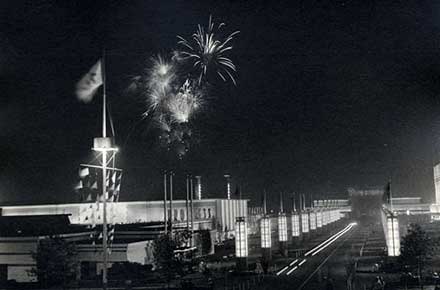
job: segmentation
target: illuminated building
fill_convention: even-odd
[[[53,227],[56,233],[63,236],[66,240],[78,242],[78,260],[81,265],[81,273],[93,273],[97,275],[102,267],[102,247],[100,243],[94,245],[90,235],[95,235],[97,230],[92,230],[88,226],[95,224],[99,227],[102,223],[102,216],[98,214],[91,216],[90,211],[97,203],[74,203],[68,204],[33,205],[23,206],[1,206],[0,227],[0,277],[21,282],[27,282],[33,279],[27,273],[36,265],[31,256],[31,251],[35,251],[39,240],[51,234],[51,229],[44,226],[53,224],[52,219],[61,225]],[[164,218],[162,201],[134,201],[132,202],[117,202],[108,204],[107,213],[108,223],[115,224],[114,241],[108,246],[111,250],[108,256],[108,263],[134,262],[144,264],[154,264],[153,241],[164,229],[163,224]],[[194,201],[194,228],[196,236],[199,229],[217,230],[232,234],[235,230],[237,216],[242,218],[246,221],[247,213],[247,200],[228,199],[203,199]],[[186,200],[173,200],[173,216],[175,228],[186,228],[187,222]],[[3,229],[10,224],[16,225],[23,224],[8,230]],[[241,229],[246,231],[246,222]],[[247,248],[240,252],[246,254]],[[247,240],[247,235],[240,236]]]

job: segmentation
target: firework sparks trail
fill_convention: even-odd
[[[199,71],[198,76],[198,83],[201,84],[203,79],[206,78],[209,71],[214,71],[225,83],[228,78],[236,85],[236,81],[234,75],[236,71],[236,67],[230,58],[226,57],[225,54],[233,48],[230,43],[239,32],[240,31],[235,31],[223,40],[216,34],[225,24],[221,23],[216,27],[210,15],[207,30],[199,24],[197,31],[192,36],[192,40],[187,40],[181,36],[177,36],[179,40],[178,44],[182,46],[182,50],[179,53],[182,59],[192,61],[193,67]]]

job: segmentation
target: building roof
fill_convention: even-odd
[[[30,237],[56,235],[74,233],[83,232],[86,228],[83,226],[71,225],[67,214],[61,214],[59,215],[40,215],[18,216],[0,216],[0,237]]]

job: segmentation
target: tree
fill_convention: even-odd
[[[66,241],[62,238],[58,237],[50,237],[39,241],[36,252],[32,253],[32,257],[36,263],[36,267],[31,270],[31,274],[37,277],[38,281],[45,287],[49,287],[62,285],[64,286],[75,279],[78,265],[77,258],[76,260],[77,253],[76,244]]]
[[[176,274],[183,274],[184,264],[183,260],[179,256],[175,254],[175,250],[185,242],[181,240],[186,238],[185,234],[176,233],[173,238],[170,234],[165,234],[158,237],[154,242],[154,258],[157,269],[164,275],[168,283],[172,279],[174,278]]]
[[[202,230],[201,230],[199,234],[200,234],[201,244],[202,255],[209,254],[211,251],[212,243],[211,239],[210,230],[206,229]]]
[[[401,248],[401,252],[400,259],[401,265],[413,271],[416,270],[418,274],[419,278],[419,284],[421,284],[422,276],[423,269],[426,262],[432,257],[433,251],[433,242],[427,234],[418,224],[411,224],[408,229],[407,235],[403,238]]]

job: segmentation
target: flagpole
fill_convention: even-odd
[[[170,232],[170,236],[173,237],[173,221],[174,217],[173,208],[173,177],[174,173],[175,172],[171,171],[169,176],[170,188],[169,186],[170,208],[170,223],[169,228]]]
[[[104,139],[106,136],[106,83],[105,64],[105,49],[103,49],[102,61],[101,66],[101,70],[103,86],[103,93],[102,112],[102,135]]]
[[[107,289],[107,266],[108,262],[107,249],[107,206],[106,173],[107,153],[104,149],[102,152],[102,165],[103,169],[102,176],[102,185],[103,207],[103,245],[102,243],[103,249],[103,274],[102,278],[103,286],[103,290]],[[105,49],[103,49],[102,64],[101,64],[103,87],[103,91],[102,114],[102,132],[103,138],[106,138],[106,85],[105,62]]]
[[[164,200],[163,198],[164,206],[164,234],[167,234],[168,230],[167,231],[168,216],[167,201],[168,203],[167,192],[167,173],[164,169],[163,177],[164,195]]]
[[[189,180],[190,176],[191,175],[187,174],[186,179],[186,199],[185,203],[186,211],[186,229],[189,233],[189,220],[190,222],[189,215],[189,202],[190,188],[190,184]]]
[[[190,215],[191,221],[191,230],[190,243],[191,247],[193,247],[194,241],[193,242],[194,232],[194,216],[193,199],[194,194],[193,179],[191,175],[190,178],[190,209],[191,217]]]

